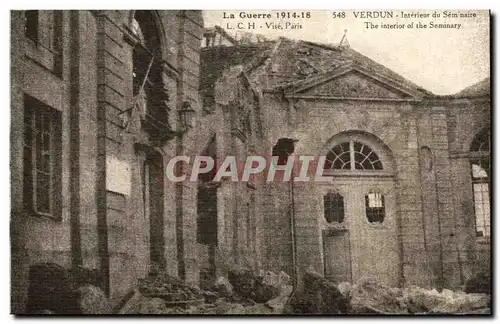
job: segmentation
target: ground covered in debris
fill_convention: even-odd
[[[289,308],[283,311],[295,314],[376,314],[389,315],[412,314],[490,314],[490,295],[485,293],[468,293],[444,289],[440,292],[434,289],[429,290],[415,286],[411,286],[402,289],[381,285],[373,280],[363,280],[354,285],[346,282],[337,285],[312,272],[308,272],[304,277],[303,289],[290,298]]]
[[[219,277],[212,286],[203,291],[196,287],[187,285],[178,279],[164,274],[152,276],[142,281],[137,289],[125,299],[125,303],[119,307],[118,314],[190,314],[213,315],[274,314],[282,314],[284,306],[292,292],[292,288],[289,276],[282,272],[277,275],[271,272],[263,273],[257,276],[247,269],[235,267],[228,271],[228,277]]]
[[[334,314],[423,314],[491,314],[490,277],[482,273],[468,281],[465,291],[453,291],[444,289],[440,292],[434,289],[430,290],[415,286],[403,288],[386,287],[373,280],[363,280],[355,284],[345,283],[336,284],[313,272],[306,272],[297,290],[293,291],[291,279],[286,273],[261,272],[258,276],[246,268],[234,267],[227,271],[227,278],[221,276],[207,289],[201,291],[198,287],[185,284],[181,279],[164,274],[154,274],[145,279],[117,305],[112,306],[102,290],[86,280],[76,280],[72,283],[72,279],[63,269],[53,265],[36,268],[36,276],[31,283],[28,299],[28,313],[44,314],[162,314],[225,315]]]
[[[122,308],[121,313],[159,314],[242,315],[260,314],[265,315],[290,314],[382,314],[386,315],[409,314],[490,314],[490,295],[485,293],[468,293],[444,289],[440,292],[412,286],[403,289],[384,286],[372,280],[367,280],[354,284],[345,282],[337,285],[318,274],[311,272],[306,273],[301,291],[293,292],[289,276],[283,273],[277,274],[268,271],[264,276],[254,276],[250,271],[238,270],[228,273],[228,279],[220,277],[211,289],[194,293],[197,288],[177,286],[186,294],[181,293],[183,298],[173,302],[168,292],[160,297],[157,295],[146,297],[140,293],[144,288],[140,289],[127,305],[135,305]],[[169,283],[174,278],[162,278]],[[164,285],[157,277],[154,282]],[[175,292],[176,298],[180,294]]]

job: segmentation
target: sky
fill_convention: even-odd
[[[283,19],[280,23],[297,22],[302,25],[302,29],[273,30],[266,27],[265,22],[280,22],[275,16],[278,11],[233,10],[219,11],[208,10],[204,12],[205,27],[218,25],[226,29],[230,35],[235,35],[235,30],[227,30],[227,24],[234,29],[240,21],[245,26],[254,21],[258,27],[255,31],[246,29],[241,32],[254,32],[272,39],[281,36],[294,39],[299,39],[328,44],[338,44],[347,30],[346,35],[351,48],[367,56],[427,90],[439,95],[454,94],[465,88],[482,80],[490,75],[490,28],[488,11],[449,10],[448,12],[460,14],[475,13],[476,17],[459,18],[445,17],[444,10],[435,10],[440,14],[440,18],[432,18],[433,11],[393,10],[393,18],[361,18],[359,12],[356,18],[354,13],[359,11],[345,10],[345,18],[333,18],[334,11],[324,11],[312,10],[310,19]],[[438,24],[461,24],[460,29],[452,28],[435,28],[417,29],[415,24],[420,23],[429,26],[431,22]],[[259,13],[270,13],[273,19],[248,19],[239,17],[240,11],[246,14]],[[382,24],[402,24],[406,26],[413,22],[414,29],[382,29]],[[429,18],[402,18],[402,12],[407,13],[429,14]],[[366,29],[365,21],[379,25],[379,29]],[[235,14],[235,19],[223,18],[225,11],[226,17]],[[296,13],[307,12],[307,10],[292,10]],[[337,15],[343,11],[336,10]]]

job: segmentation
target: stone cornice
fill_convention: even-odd
[[[339,101],[369,101],[393,103],[408,102],[413,103],[417,102],[421,102],[421,99],[411,98],[380,98],[372,97],[374,98],[352,97],[338,97],[334,96],[314,95],[308,95],[290,94],[285,96],[285,98],[290,99],[297,99],[316,100]],[[271,92],[274,93],[280,93],[278,92]],[[268,91],[263,91],[266,92]]]

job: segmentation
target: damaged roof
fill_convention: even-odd
[[[433,94],[401,76],[393,71],[349,47],[343,47],[310,42],[306,41],[281,38],[270,60],[268,70],[277,82],[274,87],[281,88],[285,88],[290,85],[301,81],[333,71],[341,67],[349,64],[358,66],[377,74],[381,75],[395,83],[402,85],[426,96]]]
[[[481,81],[466,88],[454,95],[456,97],[475,97],[488,96],[490,95],[491,87],[490,77],[487,77]]]
[[[216,82],[221,78],[224,72],[232,66],[240,65],[245,66],[264,53],[268,52],[272,46],[272,42],[249,44],[233,46],[222,46],[202,48],[200,55],[201,55],[200,70],[200,91],[202,98],[204,107],[210,107],[215,103],[214,98],[214,91]]]
[[[435,95],[366,56],[349,47],[328,45],[300,40],[294,40],[282,37],[277,40],[250,44],[237,44],[233,46],[220,46],[203,48],[201,54],[201,76],[200,89],[203,100],[205,106],[211,106],[214,102],[214,85],[222,76],[225,70],[236,65],[241,65],[251,82],[263,89],[273,90],[282,90],[301,82],[327,73],[349,64],[357,66],[381,76],[393,83],[409,89],[423,97],[431,97]]]

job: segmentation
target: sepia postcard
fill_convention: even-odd
[[[11,313],[17,315],[300,315],[418,315],[491,314],[491,140],[490,39],[491,13],[487,10],[230,10],[11,10],[10,15],[10,176]]]

